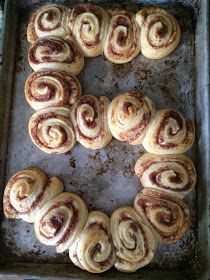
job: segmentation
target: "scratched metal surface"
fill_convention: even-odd
[[[23,89],[25,80],[32,71],[27,60],[27,52],[29,45],[26,39],[26,29],[29,16],[34,7],[30,8],[28,3],[39,2],[37,1],[22,1],[23,5],[19,17],[17,39],[15,69],[15,78],[13,92],[6,171],[6,181],[12,174],[21,169],[30,166],[36,166],[43,169],[47,174],[59,176],[65,184],[65,190],[75,192],[83,198],[90,210],[96,209],[104,211],[109,215],[115,209],[124,205],[131,205],[135,196],[142,189],[134,172],[134,164],[144,149],[140,146],[131,146],[113,139],[109,145],[103,149],[96,151],[86,149],[79,144],[69,153],[64,155],[48,155],[39,150],[30,140],[27,129],[28,121],[33,112],[25,99]],[[149,96],[155,103],[158,109],[163,108],[173,108],[178,110],[186,116],[194,118],[195,98],[195,74],[194,43],[195,23],[193,10],[189,7],[178,4],[163,5],[174,14],[180,23],[182,34],[181,42],[178,48],[166,58],[155,61],[144,58],[141,54],[131,62],[123,65],[115,65],[105,60],[103,56],[96,58],[86,59],[84,68],[78,77],[81,83],[84,94],[105,95],[111,99],[122,91],[139,89]],[[3,250],[6,254],[22,261],[32,262],[69,263],[67,253],[57,255],[54,248],[42,245],[36,240],[32,225],[18,220],[11,221],[3,219],[1,230],[4,246]],[[191,207],[193,223],[191,229],[182,240],[172,245],[159,245],[158,251],[150,267],[158,268],[181,267],[192,264],[194,260],[196,239],[196,216],[195,191],[186,198]],[[140,8],[137,4],[127,5],[126,8],[136,11]],[[194,148],[189,154],[194,158]]]

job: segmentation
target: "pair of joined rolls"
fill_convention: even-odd
[[[168,55],[176,48],[180,40],[180,27],[174,16],[163,9],[151,7],[142,9],[135,15],[134,13],[120,9],[112,9],[106,10],[99,6],[88,3],[77,5],[72,11],[65,6],[53,4],[44,6],[37,10],[32,16],[28,26],[27,35],[29,43],[34,43],[36,39],[52,36],[60,37],[62,38],[71,33],[82,52],[84,56],[89,57],[97,56],[103,53],[108,60],[114,63],[124,63],[130,61],[140,53],[140,47],[144,56],[154,59],[159,59]],[[40,66],[34,65],[32,60],[31,67],[42,67],[41,62]]]
[[[71,110],[67,107],[50,107],[38,111],[31,116],[28,127],[30,136],[35,145],[45,152],[48,153],[65,153],[72,149],[77,141],[87,148],[98,149],[107,145],[112,140],[112,135],[109,129],[107,121],[107,112],[110,101],[104,96],[97,97],[91,96],[83,96],[72,106]]]
[[[193,145],[195,134],[194,122],[190,119],[186,119],[177,111],[169,109],[164,109],[160,110],[155,113],[155,108],[154,104],[150,99],[139,92],[126,92],[115,97],[110,104],[108,112],[108,121],[111,132],[115,138],[121,141],[126,141],[133,145],[142,144],[146,151],[157,154],[178,154],[186,152]]]
[[[104,214],[98,211],[90,212],[88,218],[87,222],[83,230],[77,240],[69,251],[70,258],[75,265],[90,272],[97,273],[102,272],[108,269],[113,265],[119,270],[123,272],[134,272],[140,268],[150,263],[155,255],[157,247],[157,239],[150,228],[144,223],[133,207],[121,207],[114,211],[110,219]]]
[[[96,5],[90,4],[81,4],[73,8],[69,23],[72,33],[76,41],[82,50],[85,57],[92,57],[100,55],[103,53],[108,60],[114,63],[125,63],[131,60],[139,54],[140,50],[139,31],[139,27],[135,20],[135,16],[133,13],[120,9],[112,9],[106,10]]]
[[[37,168],[27,168],[18,172],[11,177],[6,186],[4,192],[3,201],[4,213],[7,218],[20,219],[30,223],[34,223],[35,232],[36,236],[40,242],[47,245],[56,246],[57,252],[64,252],[76,239],[86,222],[88,213],[86,205],[80,197],[72,193],[63,192],[63,183],[56,177],[49,178],[43,171]]]

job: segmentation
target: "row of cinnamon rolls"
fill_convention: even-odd
[[[191,221],[189,207],[185,201],[178,196],[175,196],[159,190],[151,189],[145,189],[135,197],[134,207],[127,206],[116,209],[109,218],[106,214],[99,211],[95,211],[89,212],[83,200],[75,194],[67,192],[63,192],[63,184],[58,177],[48,177],[42,170],[35,168],[28,168],[18,172],[11,177],[6,186],[4,192],[3,204],[5,216],[12,219],[22,219],[27,222],[34,224],[35,234],[39,241],[43,244],[56,247],[56,251],[60,253],[68,250],[71,261],[80,268],[93,273],[100,273],[106,271],[114,265],[118,270],[125,272],[134,272],[138,269],[150,263],[154,256],[159,242],[164,243],[172,243],[182,238],[189,228]]]
[[[71,10],[63,5],[53,4],[43,6],[34,12],[30,20],[27,31],[27,35],[28,41],[32,44],[29,50],[29,61],[31,66],[35,71],[46,68],[61,70],[76,75],[81,71],[84,65],[84,57],[95,57],[103,54],[110,62],[119,64],[129,62],[141,52],[145,57],[153,59],[160,59],[170,54],[179,44],[181,34],[179,25],[174,16],[162,8],[156,7],[150,7],[144,8],[135,14],[129,11],[116,8],[106,10],[99,6],[89,3],[78,5]]]
[[[140,92],[134,91],[121,93],[111,101],[105,96],[95,96],[87,95],[81,96],[81,87],[77,78],[72,75],[57,71],[39,71],[31,74],[28,78],[25,85],[25,95],[28,102],[37,112],[32,115],[29,122],[29,133],[33,141],[39,148],[48,153],[64,153],[70,151],[77,141],[87,148],[94,149],[99,149],[104,147],[111,141],[112,136],[121,141],[125,141],[132,145],[142,144],[146,151],[157,154],[178,154],[186,152],[193,145],[195,134],[194,122],[190,119],[185,119],[182,114],[174,110],[169,109],[155,110],[155,103],[148,97]]]

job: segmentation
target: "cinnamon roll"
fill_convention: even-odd
[[[112,136],[108,126],[107,119],[107,112],[110,101],[104,96],[94,97],[96,96],[87,95],[81,97],[72,107],[71,114],[72,120],[74,127],[77,141],[87,148],[94,149],[99,149],[105,147],[111,140]]]
[[[48,178],[46,174],[41,170],[37,168],[28,168],[19,171],[12,176],[8,182],[5,188],[3,198],[3,205],[4,213],[7,218],[14,219],[21,219],[27,222],[31,223],[35,223],[35,217],[40,208],[52,199],[63,191],[63,185],[61,181],[56,177]]]
[[[65,153],[72,149],[75,144],[75,137],[73,127],[70,118],[70,112],[69,108],[65,107],[49,107],[51,108],[46,108],[36,112],[30,118],[28,127],[30,136],[35,145],[45,152],[51,154],[58,154]]]
[[[86,206],[83,200],[77,195],[72,193],[64,192],[53,199],[46,204],[41,208],[36,217],[36,220],[34,224],[35,233],[38,240],[45,245],[56,246],[56,251],[59,253],[63,252],[69,248],[76,240],[78,236],[82,230],[85,224],[87,219],[88,211]]]
[[[76,102],[76,101],[81,95],[81,88],[80,84],[78,80],[75,76],[62,72],[56,71],[52,71],[43,71],[33,72],[27,79],[25,85],[25,96],[29,104],[33,109],[38,110],[49,107],[57,106],[70,105]]]
[[[159,240],[164,243],[173,243],[182,238],[189,228],[191,224],[190,210],[188,205],[180,198],[176,196],[168,194],[164,192],[150,189],[143,189],[142,193],[139,193],[136,197],[134,203],[134,207],[140,215],[145,223],[147,223],[153,230],[156,234]]]
[[[156,113],[153,120],[150,125],[144,138],[142,144],[146,151],[156,154],[177,154],[184,153],[191,148],[193,144],[195,136],[195,129],[193,120],[189,119],[185,119],[182,114],[174,110],[164,109],[157,112]]]
[[[53,37],[49,37],[41,38],[37,40],[33,43],[29,49],[28,56],[29,63],[31,67],[34,71],[43,70],[58,70],[66,72],[75,75],[79,74],[82,69],[84,65],[84,57],[80,49],[77,45],[72,37],[69,35],[63,38]]]
[[[102,54],[103,50],[104,43],[108,29],[109,23],[109,16],[107,12],[103,8],[93,4],[89,3],[82,3],[84,4],[77,5],[72,11],[69,23],[73,35],[76,41],[80,47],[85,57],[94,57]]]
[[[181,33],[179,24],[174,16],[165,10],[161,8],[155,7],[149,7],[141,9],[136,15],[136,20],[141,28],[140,37],[141,51],[144,56],[151,59],[160,59],[168,55],[175,50],[178,45],[180,41]]]
[[[101,273],[111,268],[115,262],[116,258],[114,248],[110,231],[110,221],[109,217],[105,214],[98,211],[94,211],[89,213],[86,225],[77,240],[71,248],[70,247],[69,253],[70,257],[74,264],[81,268],[93,273]]]
[[[75,241],[82,230],[86,222],[88,214],[87,208],[84,202],[78,195],[68,192],[64,192],[57,196],[42,207],[37,214],[36,219],[34,225],[35,233],[38,240],[42,243],[46,245],[52,246],[56,246],[56,250],[59,254],[70,248]]]
[[[62,5],[56,4],[48,4],[50,5],[45,5],[36,10],[31,17],[29,23],[27,30],[27,38],[29,42],[30,43],[31,43],[35,42],[38,38],[51,36],[62,37],[66,36],[66,35],[70,34],[70,30],[68,24],[69,19],[71,10],[69,8]]]
[[[111,219],[111,230],[112,236],[116,251],[117,260],[114,266],[119,270],[123,272],[134,272],[138,269],[150,263],[153,258],[157,248],[157,240],[156,238],[148,226],[142,221],[140,217],[135,210],[131,207],[121,207],[113,212]]]
[[[135,15],[131,12],[119,9],[113,9],[108,12],[110,12],[111,18],[107,35],[105,42],[104,49],[104,54],[107,59],[113,63],[119,64],[129,62],[139,54],[140,50],[140,32],[139,27],[135,20]]]
[[[196,181],[196,173],[194,165],[190,158],[182,154],[178,155],[158,155],[146,153],[137,160],[135,167],[135,171],[136,175],[140,178],[141,183],[144,188],[150,188],[164,191],[168,193],[180,196],[184,196],[192,190],[195,185]]]
[[[145,96],[140,92],[126,92],[119,95],[113,99],[109,107],[108,112],[108,121],[109,127],[113,136],[117,139],[121,141],[128,141],[132,145],[140,144],[142,141],[148,128],[148,126],[154,114],[155,106],[153,102],[146,96]]]

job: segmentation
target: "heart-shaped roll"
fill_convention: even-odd
[[[108,110],[108,121],[109,127],[113,136],[117,139],[121,141],[128,141],[132,145],[141,144],[155,111],[155,106],[152,100],[147,97],[140,92],[130,91],[132,92],[126,92],[119,95],[114,98],[111,103]]]
[[[28,60],[31,67],[34,71],[45,70],[49,69],[50,70],[58,70],[66,72],[75,75],[79,74],[82,69],[84,65],[84,57],[80,49],[77,45],[72,37],[69,35],[63,38],[53,37],[47,37],[41,38],[37,40],[33,43],[29,49],[28,56]]]
[[[63,37],[71,33],[68,24],[71,10],[67,7],[62,5],[56,4],[48,4],[50,5],[45,5],[36,10],[31,16],[27,30],[27,38],[29,42],[30,43],[31,43],[35,42],[38,38],[52,36]]]
[[[101,7],[90,3],[82,3],[84,4],[77,5],[72,11],[69,23],[69,25],[72,31],[72,34],[83,52],[84,56],[89,57],[94,57],[99,55],[103,53],[104,42],[107,34],[109,23],[109,16],[107,12]]]
[[[182,114],[174,110],[166,109],[162,109],[164,110],[157,111],[153,119],[153,120],[150,124],[146,134],[143,140],[142,144],[146,151],[156,154],[179,154],[184,153],[191,148],[193,144],[195,136],[195,132],[194,121],[190,119],[185,119]]]
[[[14,219],[14,218],[23,220],[30,223],[34,223],[35,221],[38,210],[49,201],[63,191],[63,185],[61,181],[56,177],[48,178],[44,172],[37,168],[28,168],[19,171],[12,176],[8,182],[5,188],[3,198],[3,208],[5,216],[8,218]]]
[[[135,20],[135,15],[131,12],[120,9],[110,9],[109,11],[111,18],[107,35],[105,42],[104,49],[104,55],[109,61],[113,63],[120,64],[125,63],[130,61],[138,55],[140,51],[140,32],[139,27]]]
[[[111,220],[111,230],[112,236],[116,251],[117,260],[114,266],[119,270],[123,272],[134,272],[138,269],[150,263],[153,258],[157,248],[157,240],[155,236],[148,226],[144,224],[144,223],[140,217],[137,213],[134,208],[130,207],[121,207],[116,210],[112,213]]]
[[[141,183],[144,188],[150,188],[164,191],[173,195],[184,196],[192,190],[195,185],[196,181],[196,171],[193,163],[191,159],[184,155],[158,155],[147,153],[140,157],[136,163],[135,167],[135,171],[136,175],[140,178]]]
[[[27,79],[25,85],[25,96],[29,104],[33,109],[38,110],[49,107],[57,106],[70,105],[76,102],[76,101],[81,95],[81,87],[79,82],[77,78],[73,75],[58,71],[53,71],[47,70],[49,71],[43,71],[33,72]]]
[[[77,141],[87,148],[94,149],[99,149],[105,147],[111,140],[112,136],[109,127],[108,128],[107,115],[108,107],[110,103],[109,99],[104,96],[95,97],[97,96],[86,95],[81,97],[71,108],[71,116],[75,131]]]
[[[86,225],[85,226],[77,240],[70,249],[69,252],[70,258],[73,262],[73,263],[81,268],[93,273],[101,273],[111,268],[115,262],[116,259],[114,247],[110,231],[110,221],[109,217],[105,214],[98,211],[94,211],[89,213]]]
[[[39,211],[34,224],[35,232],[37,239],[43,244],[52,246],[56,246],[56,251],[59,253],[63,252],[69,248],[76,240],[78,236],[82,230],[86,222],[88,214],[87,208],[84,202],[80,197],[75,194],[67,192],[64,192],[53,199],[46,204]]]
[[[51,108],[46,108],[36,112],[30,117],[28,128],[31,139],[37,147],[38,147],[43,151],[50,154],[58,154],[65,153],[72,149],[76,142],[75,137],[74,131],[70,117],[70,109],[66,107],[49,107]]]
[[[164,192],[150,189],[143,189],[142,193],[139,193],[136,197],[134,203],[134,207],[139,214],[142,218],[144,222],[148,224],[153,230],[157,236],[160,241],[164,243],[171,243],[175,242],[183,237],[189,228],[191,224],[191,219],[189,205],[180,198],[176,196],[168,194]]]
[[[139,11],[136,15],[136,19],[141,29],[140,35],[140,39],[141,51],[144,56],[151,59],[160,59],[167,56],[176,49],[180,41],[181,33],[179,24],[174,16],[165,10],[161,8],[155,7],[147,7]]]

